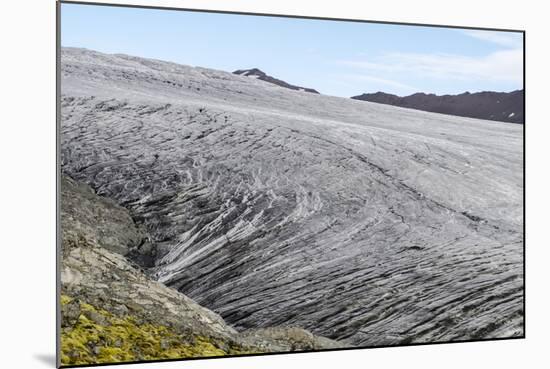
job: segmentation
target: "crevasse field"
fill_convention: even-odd
[[[219,71],[121,55],[109,55],[83,49],[63,48],[61,57],[62,99],[61,139],[62,171],[128,209],[134,220],[147,230],[152,246],[136,258],[156,280],[176,289],[219,314],[237,330],[275,326],[298,326],[323,336],[362,346],[523,336],[523,126],[442,115],[286,89],[260,80]]]

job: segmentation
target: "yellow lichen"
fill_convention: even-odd
[[[65,305],[72,301],[72,298],[68,297],[70,296],[65,295],[61,295],[61,304],[64,305]]]
[[[63,365],[94,364],[114,362],[125,362],[141,360],[176,359],[182,358],[216,356],[232,354],[256,353],[234,345],[222,345],[210,338],[199,336],[184,337],[165,326],[149,324],[138,324],[135,318],[131,316],[120,318],[84,302],[80,302],[80,315],[74,326],[62,329],[61,338],[61,360]],[[66,304],[74,300],[68,296],[62,296],[61,303]],[[227,346],[226,350],[219,348],[219,346]]]

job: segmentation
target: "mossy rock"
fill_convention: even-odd
[[[232,343],[222,342],[218,339],[196,335],[184,336],[173,331],[168,326],[149,324],[138,324],[139,319],[130,315],[120,318],[104,310],[65,295],[61,299],[62,307],[77,303],[80,309],[80,314],[73,325],[62,328],[61,337],[61,361],[63,365],[95,364],[119,362],[127,362],[139,360],[176,359],[196,357],[221,356],[231,354],[238,354],[257,353]]]

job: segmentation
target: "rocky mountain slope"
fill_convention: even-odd
[[[293,85],[281,80],[268,75],[264,72],[256,68],[248,69],[234,71],[233,74],[244,76],[251,78],[253,78],[264,81],[286,88],[299,91],[303,91],[318,94],[320,93],[314,89],[302,87]]]
[[[123,55],[109,55],[81,49],[62,49],[62,110],[61,141],[62,171],[126,208],[138,227],[146,230],[154,247],[141,253],[136,262],[153,265],[147,270],[153,278],[176,289],[215,312],[239,330],[277,326],[298,326],[316,334],[359,345],[379,345],[518,336],[523,335],[523,177],[522,126],[450,116],[280,88],[265,82],[228,73]]]
[[[466,92],[458,95],[445,95],[439,96],[434,94],[416,93],[412,95],[401,97],[394,95],[381,92],[364,94],[351,97],[353,99],[427,111],[466,117],[523,124],[524,120],[524,90],[518,90],[509,93],[488,91],[475,93]]]
[[[196,357],[335,348],[343,346],[339,343],[320,337],[298,328],[282,327],[254,330],[239,333],[225,323],[220,316],[204,308],[182,294],[148,277],[141,268],[123,256],[135,252],[139,253],[148,243],[148,235],[135,225],[127,211],[110,200],[96,195],[91,188],[64,176],[61,181],[62,261],[61,268],[62,294],[61,321],[62,345],[61,360],[63,365],[103,363],[127,361]]]

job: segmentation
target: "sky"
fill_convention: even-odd
[[[108,53],[121,53],[228,71],[257,67],[272,76],[293,84],[316,89],[324,94],[345,97],[380,91],[404,96],[417,92],[444,94],[485,91],[511,91],[523,88],[523,34],[514,32],[470,30],[433,27],[303,19],[245,15],[84,5],[64,3],[61,7],[61,46],[82,47]]]

